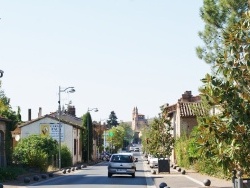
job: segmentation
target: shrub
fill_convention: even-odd
[[[189,144],[189,140],[187,136],[184,135],[182,136],[176,140],[175,147],[174,147],[175,149],[177,164],[180,166],[188,168],[190,167],[190,159],[188,154]]]
[[[3,168],[0,168],[0,182],[3,182],[7,180],[14,180],[16,179],[18,175],[22,174],[26,171],[22,168],[14,167],[7,167]]]
[[[13,154],[13,159],[16,164],[20,164],[25,166],[34,168],[38,168],[44,172],[47,168],[49,164],[48,162],[48,158],[50,158],[55,154],[56,154],[58,150],[58,146],[57,141],[54,140],[50,137],[46,137],[38,135],[32,135],[28,137],[21,140],[15,148]]]
[[[72,166],[72,156],[70,151],[66,145],[62,145],[61,150],[61,167],[67,167]]]

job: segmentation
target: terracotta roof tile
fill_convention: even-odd
[[[180,114],[181,117],[194,117],[198,115],[199,116],[200,116],[204,115],[205,111],[204,110],[203,104],[200,102],[179,102]]]

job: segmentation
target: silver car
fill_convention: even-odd
[[[114,174],[125,174],[132,175],[133,179],[135,176],[136,167],[134,158],[131,154],[127,154],[123,153],[121,154],[113,154],[110,159],[108,166],[108,177],[110,177]]]

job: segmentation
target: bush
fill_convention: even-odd
[[[189,168],[191,164],[190,163],[190,159],[188,153],[189,155],[188,151],[189,147],[188,148],[189,144],[189,140],[188,137],[187,137],[184,135],[182,136],[176,140],[174,149],[175,149],[177,164],[180,166],[184,167]]]
[[[0,168],[0,182],[3,182],[9,180],[14,180],[16,179],[18,175],[23,174],[25,172],[26,172],[23,168],[13,167],[6,167],[4,168]]]
[[[58,152],[58,146],[57,141],[54,140],[50,137],[46,137],[38,135],[32,135],[28,137],[21,140],[15,148],[13,154],[13,159],[16,164],[27,166],[27,167],[38,168],[44,172],[47,168],[49,164],[48,162],[48,158],[50,158],[55,154]]]
[[[61,167],[68,167],[72,166],[72,156],[70,151],[66,145],[62,145],[61,150]]]
[[[43,151],[38,150],[36,151],[31,150],[29,154],[29,156],[27,156],[27,158],[29,162],[29,166],[34,167],[38,167],[40,170],[45,172],[47,169],[49,165],[48,162],[48,154],[47,154]]]

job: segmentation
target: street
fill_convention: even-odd
[[[80,170],[58,177],[39,182],[25,187],[29,188],[34,187],[41,187],[45,188],[50,187],[68,188],[69,186],[72,188],[84,187],[97,188],[101,187],[104,188],[118,188],[116,187],[123,188],[127,187],[138,188],[147,188],[147,183],[143,166],[143,161],[142,157],[139,152],[134,152],[134,156],[138,158],[138,162],[136,163],[137,169],[135,179],[127,175],[114,175],[110,178],[108,178],[107,173],[107,168],[108,162],[105,161],[94,166],[90,166],[84,169]]]

